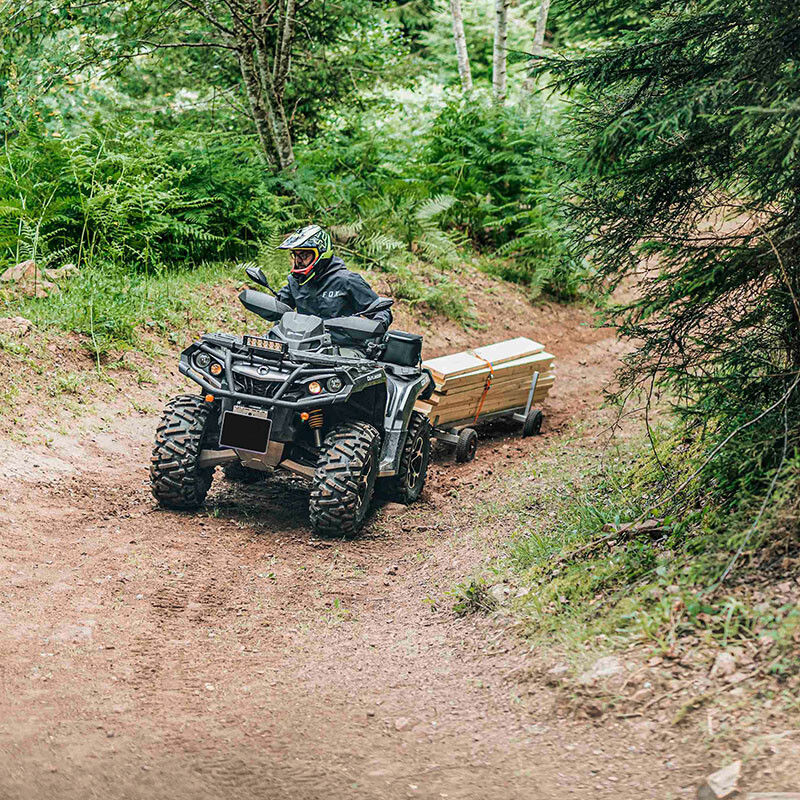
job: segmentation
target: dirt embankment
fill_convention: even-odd
[[[691,743],[666,735],[645,719],[591,721],[569,713],[552,687],[530,676],[537,655],[494,619],[457,619],[449,610],[447,591],[493,552],[508,532],[487,529],[476,509],[479,501],[502,500],[510,469],[543,446],[543,439],[521,440],[515,429],[497,426],[483,439],[475,462],[456,468],[448,451],[437,449],[422,502],[406,510],[391,506],[375,512],[362,537],[354,541],[321,541],[308,533],[305,485],[289,476],[244,489],[217,478],[204,511],[183,515],[156,509],[145,481],[156,407],[182,384],[172,376],[169,386],[136,383],[136,371],[117,371],[114,384],[87,383],[85,413],[73,417],[33,388],[1,444],[0,605],[0,796],[10,798],[358,798],[450,798],[677,797],[708,769]],[[622,349],[611,332],[594,329],[588,312],[546,303],[531,306],[520,293],[478,276],[476,309],[485,329],[471,333],[437,320],[424,325],[430,355],[522,334],[538,339],[557,355],[557,383],[546,408],[544,440],[559,436],[568,422],[595,416]],[[51,355],[78,368],[73,346],[52,338]],[[37,435],[25,440],[21,428],[36,424],[50,444]],[[401,311],[397,326],[421,328]],[[166,358],[148,369],[167,369]],[[100,401],[104,384],[111,400]]]

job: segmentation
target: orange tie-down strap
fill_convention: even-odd
[[[486,397],[492,384],[493,378],[493,365],[489,360],[482,357],[473,352],[472,355],[473,355],[486,363],[489,367],[489,371],[481,397],[474,418],[473,423],[477,421],[483,406]]]

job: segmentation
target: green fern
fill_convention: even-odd
[[[53,140],[34,122],[21,132],[8,147],[5,159],[0,159],[0,266],[25,254],[45,259],[48,252],[72,246],[80,260],[100,259],[125,265],[127,269],[160,270],[174,265],[258,253],[261,239],[272,231],[275,218],[283,214],[288,221],[293,222],[287,201],[264,190],[264,173],[239,140],[217,136],[210,138],[183,133],[158,135],[153,141],[138,135],[121,120],[101,128],[88,127],[76,136]]]
[[[355,222],[349,223],[336,224],[329,226],[329,231],[334,239],[342,243],[346,243],[356,238],[363,227],[363,220],[357,219]]]
[[[456,202],[456,198],[450,195],[438,194],[421,202],[415,212],[416,219],[422,224],[428,223],[435,217],[448,211]]]

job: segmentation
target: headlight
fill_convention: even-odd
[[[326,384],[326,387],[329,392],[334,393],[340,391],[343,385],[343,381],[339,377],[336,376],[329,378]]]
[[[215,376],[219,376],[222,373],[223,369],[222,365],[215,361],[211,366],[209,370],[210,373]]]
[[[322,392],[322,387],[320,383],[316,381],[313,381],[308,384],[308,390],[310,394],[316,395]]]
[[[196,354],[194,359],[195,363],[198,367],[202,369],[206,369],[211,362],[211,356],[207,353],[201,352]]]

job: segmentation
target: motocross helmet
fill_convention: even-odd
[[[329,260],[333,254],[331,237],[320,225],[312,224],[298,229],[288,236],[276,249],[292,250],[292,254],[304,251],[310,254],[310,260],[307,256],[301,260],[293,257],[291,273],[302,283],[308,282],[314,275],[317,268],[321,261]]]

